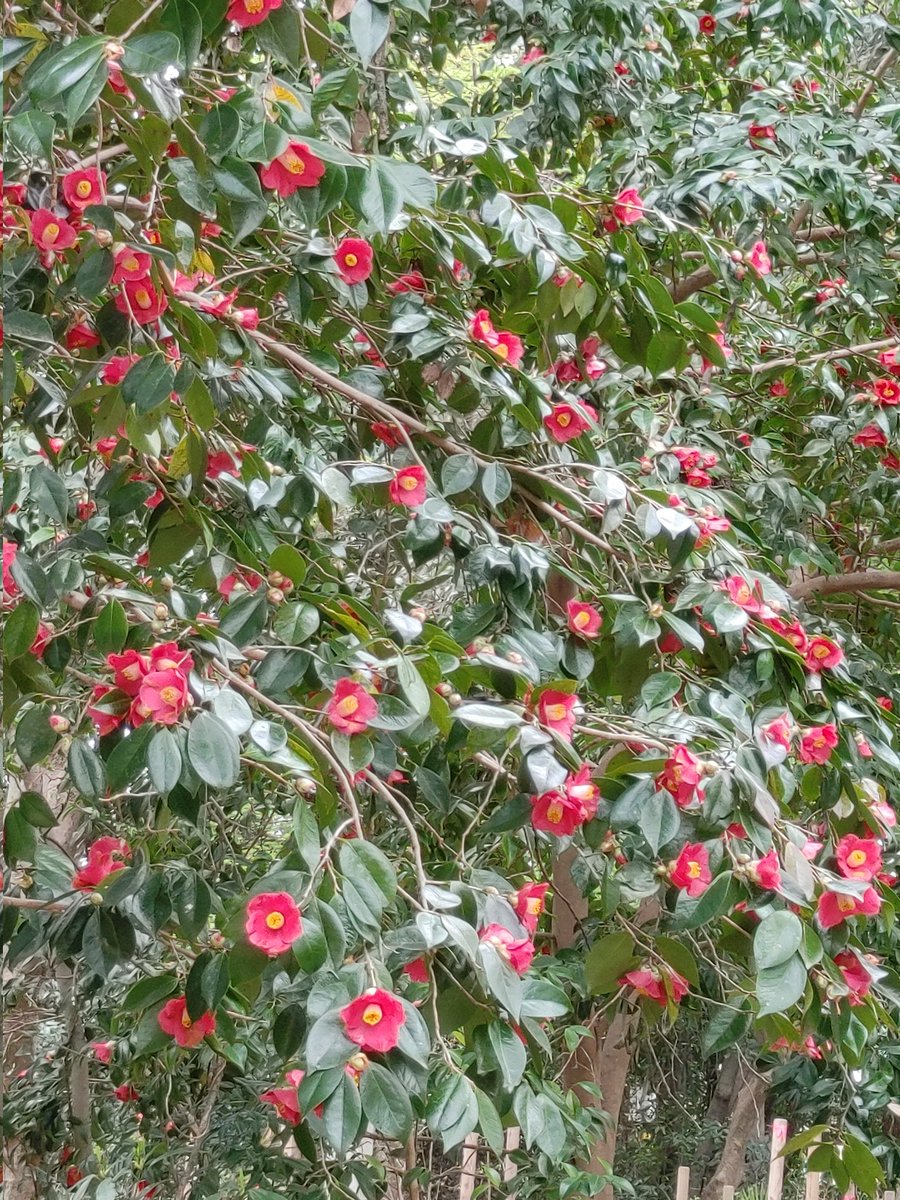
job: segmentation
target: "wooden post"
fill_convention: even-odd
[[[788,1128],[786,1120],[777,1118],[773,1121],[771,1138],[770,1159],[767,1192],[767,1200],[781,1200],[784,1176],[784,1160],[782,1153],[787,1140]]]
[[[897,1200],[895,1190],[885,1190],[882,1195],[882,1200]]]
[[[471,1132],[464,1140],[461,1155],[459,1195],[457,1200],[472,1200],[477,1174],[479,1135]]]
[[[735,1187],[731,1185],[724,1185],[722,1191],[722,1200],[734,1200],[735,1192]]]
[[[820,1194],[822,1174],[816,1171],[809,1171],[807,1167],[807,1173],[805,1179],[805,1189],[804,1200],[819,1200]],[[808,1148],[807,1157],[808,1159],[819,1145],[818,1140]]]
[[[675,1200],[689,1200],[690,1192],[690,1166],[680,1165],[677,1170]]]
[[[511,1152],[519,1148],[521,1131],[519,1127],[514,1126],[507,1129],[504,1136],[504,1148],[505,1152],[503,1164],[503,1179],[505,1183],[517,1176],[517,1166],[511,1157]]]

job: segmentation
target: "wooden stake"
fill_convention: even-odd
[[[505,1153],[503,1165],[503,1179],[506,1183],[517,1175],[517,1166],[510,1156],[511,1152],[519,1148],[521,1132],[518,1126],[507,1128],[504,1138],[504,1145]]]
[[[735,1192],[734,1186],[730,1185],[723,1185],[722,1194],[722,1200],[734,1200]]]
[[[771,1138],[770,1159],[767,1193],[767,1200],[781,1200],[784,1176],[784,1160],[782,1153],[787,1140],[788,1129],[787,1120],[777,1118],[773,1121]]]
[[[690,1167],[683,1165],[678,1167],[676,1183],[675,1200],[689,1200],[690,1192]]]
[[[471,1200],[474,1190],[477,1174],[479,1137],[477,1133],[470,1133],[464,1140],[461,1154],[459,1200]]]

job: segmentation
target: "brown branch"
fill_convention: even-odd
[[[852,110],[852,115],[858,119],[862,114],[873,94],[878,83],[898,58],[898,51],[889,48],[884,54],[872,73],[871,77]]]
[[[796,599],[805,599],[813,595],[826,596],[836,594],[885,590],[900,591],[900,571],[878,570],[868,570],[831,576],[819,575],[796,583],[788,588],[789,594]]]
[[[779,368],[798,365],[805,365],[822,361],[828,361],[858,355],[872,354],[896,346],[896,338],[889,338],[873,342],[848,346],[819,353],[800,359],[795,356],[772,360],[758,362],[751,367],[750,374],[755,375]]]
[[[865,552],[865,557],[881,557],[890,555],[900,551],[900,537],[876,543]]]

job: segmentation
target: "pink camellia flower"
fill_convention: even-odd
[[[264,186],[275,191],[282,197],[291,196],[297,189],[317,186],[325,172],[325,163],[312,152],[307,144],[300,142],[290,142],[285,150],[267,166],[261,169],[260,174],[261,181]]]
[[[45,208],[40,208],[30,214],[30,230],[33,243],[51,257],[45,265],[52,263],[53,258],[76,243],[77,239],[77,230],[67,221]]]
[[[848,999],[850,1006],[857,1006],[862,1005],[872,986],[872,977],[855,953],[850,950],[844,950],[834,956],[834,962],[838,967],[849,993]]]
[[[805,662],[807,667],[816,673],[823,669],[836,667],[843,661],[844,655],[843,650],[829,638],[822,636],[815,636],[809,640],[805,655]]]
[[[564,791],[552,790],[531,797],[532,812],[531,817],[532,824],[535,829],[559,837],[569,836],[585,822],[585,806],[578,800],[568,796]]]
[[[84,322],[78,322],[67,330],[65,337],[66,348],[70,350],[93,348],[101,344],[100,336],[91,326]]]
[[[43,658],[44,653],[52,640],[54,636],[54,630],[43,622],[39,622],[37,631],[33,640],[29,648],[29,653],[39,659]]]
[[[240,466],[228,451],[223,450],[213,452],[208,455],[207,462],[206,478],[212,480],[218,479],[221,475],[226,474],[236,477],[240,477]]]
[[[425,502],[427,486],[427,477],[424,468],[417,465],[413,465],[399,469],[389,484],[389,497],[394,504],[409,507],[417,507]]]
[[[709,866],[708,851],[701,843],[688,843],[682,849],[677,859],[669,867],[669,881],[680,890],[685,890],[690,897],[697,897],[705,891],[712,879]]]
[[[403,274],[387,286],[387,290],[394,295],[410,292],[426,293],[428,289],[428,284],[421,271],[412,271]]]
[[[374,699],[362,686],[347,676],[338,680],[325,711],[331,725],[340,732],[351,735],[364,731],[373,717],[377,714],[377,705]]]
[[[149,277],[152,262],[152,258],[148,253],[135,250],[127,246],[122,246],[114,254],[114,268],[110,283],[117,284],[124,283],[129,281],[134,282]]]
[[[592,639],[598,637],[603,621],[603,617],[599,610],[590,604],[575,600],[569,600],[567,604],[567,625],[570,631],[583,638]]]
[[[480,931],[479,938],[481,942],[494,946],[500,956],[505,959],[517,974],[522,976],[528,971],[535,953],[534,943],[528,938],[521,939],[499,924],[491,924]]]
[[[524,356],[524,345],[520,337],[512,333],[504,331],[497,331],[495,335],[495,341],[490,347],[492,352],[509,366],[514,368],[520,365]]]
[[[854,735],[854,740],[861,758],[874,758],[874,753],[870,744],[862,733],[856,732]]]
[[[91,891],[100,885],[107,876],[124,868],[132,853],[127,841],[109,836],[96,839],[87,849],[87,864],[74,873],[72,884],[76,890]]]
[[[244,29],[252,27],[261,23],[268,17],[269,13],[280,8],[283,0],[231,0],[226,15],[226,19]]]
[[[777,136],[774,126],[751,123],[748,128],[748,137],[752,145],[762,141],[777,141]]]
[[[273,1104],[279,1118],[292,1125],[298,1125],[302,1119],[302,1114],[298,1102],[298,1088],[304,1077],[304,1072],[298,1068],[286,1073],[285,1079],[288,1086],[270,1089],[259,1096],[260,1102]]]
[[[130,718],[131,724],[138,725],[148,718],[156,723],[169,726],[175,725],[191,703],[191,698],[186,675],[179,670],[167,669],[151,671],[142,679],[138,695],[132,707]]]
[[[766,627],[791,643],[798,652],[802,654],[806,652],[809,642],[808,637],[799,620],[795,619],[790,623],[779,617],[773,617],[762,615],[761,620]]]
[[[804,763],[822,764],[828,761],[839,740],[836,726],[832,722],[805,730],[801,735],[798,753],[799,760]]]
[[[161,1009],[158,1015],[158,1023],[163,1032],[172,1037],[180,1047],[193,1048],[216,1030],[216,1018],[213,1012],[207,1011],[194,1021],[188,1015],[186,998],[181,996],[170,999]]]
[[[590,763],[583,763],[577,772],[568,776],[563,787],[567,798],[582,805],[585,820],[592,819],[596,816],[600,795],[600,790],[597,784],[593,782],[591,774],[592,769]]]
[[[235,589],[251,592],[256,591],[261,585],[263,581],[261,576],[257,573],[249,570],[236,569],[221,580],[217,589],[220,595],[226,602],[230,601],[231,596]]]
[[[405,442],[399,425],[393,423],[379,422],[373,422],[369,428],[374,437],[390,449],[396,449]]]
[[[822,927],[828,929],[836,927],[851,917],[877,915],[881,906],[881,899],[875,889],[868,887],[862,897],[826,890],[819,895],[817,906],[817,917]]]
[[[107,665],[114,671],[114,686],[127,695],[134,697],[138,694],[142,680],[150,669],[150,662],[144,655],[133,649],[128,649],[119,654],[107,654]]]
[[[355,237],[348,237],[341,240],[335,251],[334,258],[340,276],[345,283],[352,285],[365,281],[372,273],[374,258],[374,251],[370,243],[363,239]]]
[[[106,175],[96,169],[85,169],[72,172],[62,178],[62,191],[65,202],[70,208],[79,212],[90,205],[102,204],[105,197],[106,183]]]
[[[109,1041],[95,1041],[90,1043],[90,1048],[95,1058],[100,1062],[108,1065],[111,1061],[116,1042],[111,1040]]]
[[[402,1003],[395,995],[380,988],[372,988],[339,1010],[347,1038],[366,1052],[385,1053],[395,1048],[399,1042],[400,1031],[406,1020],[406,1013]]]
[[[168,307],[168,299],[164,291],[157,291],[148,279],[125,282],[115,298],[116,308],[140,325],[148,324],[156,320]]]
[[[627,76],[630,72],[629,67],[622,60],[615,63],[613,70],[615,74],[621,77]]]
[[[882,406],[895,406],[900,404],[900,382],[890,378],[884,378],[875,381],[873,385],[873,402]]]
[[[529,48],[527,52],[522,57],[520,61],[522,65],[528,65],[541,59],[546,55],[545,49],[541,45],[536,45]]]
[[[878,355],[881,366],[892,374],[896,374],[900,375],[900,345],[882,352]]]
[[[429,973],[427,963],[425,957],[419,957],[405,964],[403,968],[404,974],[413,982],[425,984],[429,982]]]
[[[780,746],[786,751],[790,751],[793,728],[793,723],[790,716],[786,713],[762,727],[761,732],[763,738],[768,742]]]
[[[576,695],[549,689],[542,692],[538,702],[538,718],[541,723],[556,733],[566,741],[571,741],[576,719],[575,708],[579,701]]]
[[[700,18],[698,23],[699,31],[706,36],[710,37],[715,33],[717,26],[717,21],[714,15],[710,13],[704,13]]]
[[[762,604],[760,597],[755,593],[753,586],[744,577],[735,575],[726,578],[721,585],[733,603],[751,613],[756,613],[760,611]]]
[[[773,848],[764,856],[747,864],[747,875],[752,881],[765,890],[777,891],[781,885],[780,864],[776,853]]]
[[[257,894],[248,902],[245,930],[249,942],[271,957],[276,957],[286,951],[302,934],[303,927],[300,910],[290,895],[283,892]]]
[[[12,575],[12,566],[17,556],[18,548],[17,543],[3,539],[2,546],[2,586],[5,601],[13,599],[19,594],[20,590]]]
[[[812,839],[808,838],[801,848],[801,854],[809,861],[814,861],[823,847],[823,843]]]
[[[892,712],[894,708],[894,702],[889,696],[878,696],[876,702],[885,712]]]
[[[580,436],[591,428],[592,423],[596,424],[598,417],[597,411],[591,406],[582,402],[566,402],[555,403],[551,413],[542,418],[544,426],[554,441],[562,444]]]
[[[117,385],[121,383],[134,363],[138,361],[139,355],[134,354],[130,355],[119,355],[111,357],[101,370],[101,378],[103,383],[107,385]]]
[[[492,319],[487,309],[479,309],[474,314],[469,323],[468,328],[469,335],[473,341],[492,347],[497,344],[497,333],[493,325]]]
[[[653,967],[645,967],[628,972],[618,980],[620,985],[630,987],[638,994],[664,1006],[670,1001],[677,1004],[688,993],[689,985],[686,979],[670,968],[662,969],[654,965]]]
[[[536,931],[539,919],[545,908],[545,899],[549,889],[549,884],[531,882],[519,888],[516,894],[515,910],[517,915],[525,928],[532,934]]]
[[[628,226],[641,221],[644,217],[643,200],[636,188],[627,188],[620,192],[613,203],[612,210],[613,216],[618,223]]]
[[[787,384],[782,380],[777,380],[770,386],[769,391],[770,395],[776,398],[783,398],[789,396],[789,389]]]
[[[745,256],[745,262],[755,270],[758,275],[763,276],[770,274],[772,270],[772,263],[765,244],[763,241],[757,241]]]
[[[655,784],[656,790],[665,789],[672,795],[678,807],[683,808],[688,806],[694,799],[701,780],[700,761],[685,745],[678,745],[667,760],[661,773],[656,777]]]
[[[113,1089],[113,1094],[116,1099],[123,1103],[135,1101],[139,1101],[139,1094],[130,1082],[125,1082]]]
[[[867,424],[854,435],[852,439],[853,444],[859,446],[867,448],[882,448],[888,446],[888,439],[882,430],[877,426],[873,424]]]
[[[844,877],[858,880],[871,881],[882,868],[882,857],[880,847],[875,839],[860,837],[854,834],[848,834],[841,838],[836,848],[836,857],[839,871]]]
[[[125,718],[127,712],[103,704],[104,698],[115,690],[105,685],[99,684],[92,689],[92,700],[86,709],[86,714],[94,723],[100,736],[104,736],[112,732],[120,726]]]

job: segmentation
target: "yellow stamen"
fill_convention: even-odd
[[[854,868],[862,866],[866,863],[867,859],[866,853],[863,851],[858,849],[851,852],[847,857],[847,864]]]
[[[369,1026],[374,1026],[381,1022],[383,1015],[382,1008],[376,1004],[370,1004],[364,1010],[362,1014],[362,1021]]]
[[[282,928],[285,923],[285,917],[280,911],[273,911],[266,916],[265,921],[268,928],[275,930]]]
[[[344,261],[346,266],[353,267],[358,264],[358,259],[356,255],[351,253],[345,255]]]
[[[359,699],[354,695],[349,695],[340,700],[337,706],[337,711],[340,715],[345,717],[353,715],[359,709]]]
[[[77,183],[75,190],[77,195],[81,198],[88,198],[92,193],[92,186],[89,180],[83,179]]]

